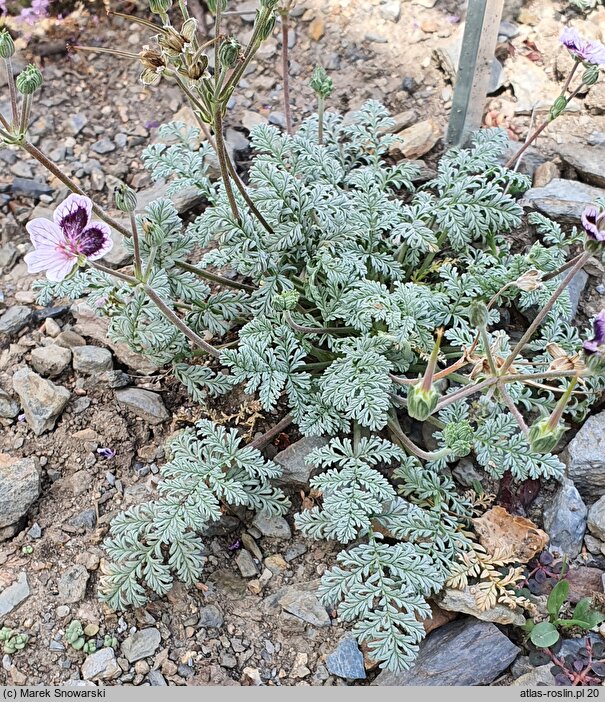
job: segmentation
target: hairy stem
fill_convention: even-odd
[[[320,146],[323,145],[324,121],[324,115],[325,101],[322,96],[318,96],[318,143]]]
[[[261,436],[253,440],[248,446],[257,450],[261,450],[278,434],[285,430],[293,421],[292,415],[288,414],[279,422]]]
[[[74,193],[86,197],[86,193],[67,176],[35,146],[29,142],[24,142],[20,146],[65,185]],[[124,226],[107,214],[97,205],[93,202],[92,209],[95,214],[104,222],[127,238],[130,238],[131,234],[128,228]]]
[[[216,143],[216,150],[224,186],[227,197],[232,213],[239,225],[240,222],[240,215],[232,188],[225,153],[226,153],[223,135],[222,107],[219,103],[214,110],[214,128]]]
[[[274,230],[269,224],[257,208],[249,195],[245,186],[238,174],[234,165],[227,151],[225,149],[225,158],[229,174],[233,180],[237,188],[250,210],[254,215],[266,231],[270,234],[274,234]]]
[[[516,358],[521,352],[536,330],[552,309],[556,301],[568,286],[576,274],[585,264],[591,256],[591,252],[584,252],[569,271],[544,307],[538,313],[535,318],[507,358],[501,370],[504,374],[510,367]]]
[[[189,328],[185,322],[177,316],[174,312],[149,285],[144,285],[144,289],[147,295],[167,319],[171,322],[196,346],[215,358],[220,358],[220,352],[215,348],[202,339],[199,335]]]
[[[138,231],[135,214],[131,211],[130,216],[130,221],[132,233],[134,262],[134,272],[136,278],[140,278],[142,267],[140,252],[139,236]]]
[[[513,400],[503,384],[499,384],[498,388],[503,399],[507,407],[517,422],[518,425],[525,436],[528,435],[529,430],[521,413],[516,406]]]
[[[283,93],[284,113],[286,124],[286,131],[288,135],[292,135],[293,131],[292,124],[290,100],[289,71],[289,58],[288,54],[289,50],[288,42],[289,24],[289,6],[280,11],[281,20],[282,42],[282,63],[283,85]]]
[[[404,433],[394,412],[389,414],[387,424],[398,443],[399,443],[411,453],[426,461],[435,461],[446,456],[450,453],[449,449],[443,449],[437,452],[429,452],[425,451],[419,447]]]
[[[7,76],[7,80],[9,91],[12,121],[13,128],[16,128],[18,121],[18,111],[17,94],[13,72],[11,57],[4,59]]]
[[[212,273],[204,269],[202,269],[192,264],[182,261],[176,261],[175,266],[184,270],[193,273],[199,277],[208,281],[228,287],[249,292],[254,292],[258,289],[253,286],[226,278],[217,274]]]

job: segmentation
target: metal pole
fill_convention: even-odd
[[[464,145],[472,131],[480,129],[485,101],[503,8],[504,0],[469,0],[464,32],[447,135],[447,144],[457,146]]]

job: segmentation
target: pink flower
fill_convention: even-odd
[[[598,241],[605,241],[605,212],[600,212],[598,208],[593,206],[587,206],[584,210],[581,216],[582,225],[586,233],[589,238]]]
[[[53,221],[43,218],[36,218],[25,225],[35,249],[24,257],[29,272],[46,271],[47,278],[52,281],[62,281],[82,259],[95,260],[101,258],[111,250],[113,244],[110,234],[110,228],[103,222],[91,221],[92,202],[88,197],[72,194],[56,208],[53,214]]]
[[[574,57],[586,63],[601,66],[605,66],[605,47],[600,41],[583,39],[575,28],[565,27],[562,32],[560,39],[561,43],[565,46]]]
[[[587,354],[592,354],[602,352],[602,348],[605,343],[605,308],[596,316],[593,322],[594,338],[591,340],[584,342],[583,347]]]

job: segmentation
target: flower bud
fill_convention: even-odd
[[[166,14],[172,5],[172,0],[149,0],[149,6],[151,13],[160,15]]]
[[[446,447],[450,450],[455,457],[460,458],[466,456],[471,452],[474,433],[470,423],[465,419],[460,421],[447,424],[443,430],[443,435]]]
[[[317,66],[314,71],[310,82],[310,86],[317,95],[318,97],[325,98],[329,97],[333,88],[333,81],[328,76],[324,68],[319,66]]]
[[[261,7],[271,9],[271,10],[275,8],[278,4],[279,0],[260,0],[260,3]]]
[[[299,293],[295,290],[286,290],[288,291],[283,291],[280,295],[276,296],[274,304],[275,304],[276,309],[286,311],[293,310],[298,303],[299,297]]]
[[[588,66],[582,76],[582,82],[587,85],[591,86],[597,83],[600,75],[600,67],[594,64],[589,66]]]
[[[469,308],[469,320],[471,325],[479,329],[482,329],[486,327],[489,321],[489,313],[486,305],[481,301],[473,301]]]
[[[19,92],[24,95],[31,95],[37,91],[42,86],[43,78],[39,69],[34,64],[30,64],[16,77],[16,87]]]
[[[129,213],[135,211],[137,204],[137,194],[129,186],[122,182],[119,183],[114,192],[114,201],[117,209],[123,212]]]
[[[232,68],[236,65],[242,48],[239,42],[233,37],[228,37],[221,45],[219,49],[219,60],[222,66],[227,69]]]
[[[4,59],[10,58],[14,55],[15,51],[15,46],[12,37],[5,27],[0,33],[0,57]]]
[[[276,18],[274,13],[265,18],[263,16],[258,10],[256,16],[256,21],[258,25],[258,33],[260,41],[264,41],[270,37],[273,31],[276,22]]]
[[[562,114],[562,112],[566,109],[567,105],[567,99],[563,96],[559,96],[555,101],[550,109],[548,117],[549,121],[552,121]]]
[[[436,407],[439,399],[439,393],[432,387],[426,391],[422,387],[422,383],[419,382],[410,389],[407,396],[407,411],[409,416],[420,421],[424,421],[432,414]]]
[[[549,453],[554,450],[565,431],[565,427],[559,424],[552,429],[549,418],[544,418],[537,421],[530,427],[528,438],[532,450],[538,453]]]

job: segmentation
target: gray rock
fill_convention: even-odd
[[[440,595],[437,601],[439,606],[444,610],[468,614],[480,620],[505,625],[513,624],[517,626],[523,626],[525,619],[521,612],[512,610],[506,606],[501,604],[497,604],[492,608],[482,611],[478,608],[475,597],[471,591],[471,588],[467,586],[464,590],[459,590],[451,588],[446,588]]]
[[[305,461],[306,458],[314,449],[324,447],[328,442],[324,437],[304,437],[277,454],[273,460],[282,467],[282,475],[275,479],[276,483],[282,485],[291,485],[304,487],[308,486],[309,480],[314,469],[313,466]]]
[[[261,533],[264,537],[288,539],[291,538],[291,529],[287,522],[283,517],[277,516],[271,516],[261,512],[256,515],[252,523]]]
[[[84,566],[80,564],[74,564],[67,569],[61,576],[58,582],[59,600],[65,604],[79,602],[84,599],[89,576],[88,572]]]
[[[450,623],[432,632],[420,645],[420,651],[415,665],[407,671],[396,673],[384,671],[379,674],[372,684],[380,686],[464,686],[487,685],[512,663],[520,650],[493,624],[470,618],[465,618]]]
[[[571,322],[576,316],[581,297],[581,296],[588,281],[588,275],[584,270],[580,270],[575,274],[570,283],[568,289],[571,305],[571,312],[567,321]]]
[[[310,624],[317,627],[323,627],[330,626],[331,621],[326,609],[312,592],[292,590],[288,590],[284,595],[279,598],[279,603],[284,610]]]
[[[133,256],[131,252],[127,250],[124,244],[124,238],[121,233],[111,228],[111,236],[113,243],[112,249],[103,257],[103,261],[112,267],[120,267],[131,263]],[[122,222],[125,226],[129,226],[127,222]]]
[[[35,371],[44,376],[51,377],[55,377],[61,374],[70,364],[72,353],[69,349],[52,344],[48,346],[34,349],[31,353],[30,357],[30,361]]]
[[[506,20],[502,20],[499,27],[498,34],[510,39],[516,37],[519,33],[519,29],[518,25],[513,22]]]
[[[187,186],[179,189],[178,193],[174,194],[170,197],[180,215],[201,204],[204,200],[204,196],[201,190],[193,186]],[[137,193],[137,210],[142,211],[151,201],[167,197],[166,192],[167,187],[164,181],[160,180],[147,188],[142,190]]]
[[[0,618],[11,612],[29,597],[30,590],[25,572],[21,572],[18,577],[17,581],[0,592]]]
[[[94,529],[97,522],[96,510],[93,508],[89,508],[79,513],[69,520],[69,524],[77,528]]]
[[[128,388],[116,391],[115,396],[119,403],[127,408],[140,417],[152,424],[159,424],[165,421],[170,417],[160,396],[153,392],[138,388]]]
[[[40,526],[36,521],[27,532],[28,536],[33,539],[37,539],[41,538],[42,534],[42,530]]]
[[[167,686],[167,683],[164,677],[160,671],[155,669],[148,674],[147,679],[151,686]]]
[[[24,458],[16,458],[0,452],[0,528],[6,527],[13,524],[17,524],[38,498],[40,494],[40,476],[36,460],[32,457]]]
[[[567,466],[567,475],[573,482],[585,502],[591,504],[600,498],[605,492],[605,411],[589,417],[580,430],[568,445],[562,456]]]
[[[70,397],[70,391],[63,387],[56,385],[49,380],[43,378],[28,368],[24,368],[13,374],[13,388],[18,395],[28,424],[32,429],[35,435],[39,436],[45,432],[53,429],[57,419],[63,410]]]
[[[207,605],[199,610],[199,620],[197,626],[203,628],[218,628],[222,627],[224,620],[223,614],[219,608],[214,605]]]
[[[481,483],[485,476],[478,472],[471,460],[463,457],[452,471],[453,477],[464,487],[472,487],[475,482]]]
[[[294,543],[287,548],[284,554],[284,560],[289,563],[302,555],[308,551],[307,546],[302,543]]]
[[[19,406],[7,393],[0,389],[0,417],[7,418],[12,418],[16,417],[19,413]]]
[[[122,671],[117,662],[114,650],[109,647],[105,647],[86,657],[81,669],[81,673],[84,680],[92,680],[97,678],[104,679],[111,679],[120,675]]]
[[[111,371],[113,367],[112,353],[107,349],[91,345],[74,347],[73,352],[73,367],[75,371],[89,375]]]
[[[588,510],[572,481],[565,478],[556,493],[550,505],[544,512],[544,527],[550,537],[550,549],[569,559],[573,559],[581,552],[583,539],[585,535]]]
[[[238,552],[235,560],[242,576],[246,578],[256,577],[258,574],[258,570],[250,553],[247,550],[243,549]]]
[[[550,670],[552,665],[547,664],[532,669],[519,677],[512,682],[513,686],[535,687],[544,685],[555,686],[556,683]]]
[[[45,183],[31,179],[18,177],[14,177],[10,186],[10,191],[13,195],[25,198],[37,199],[44,195],[49,195],[54,191],[51,187]]]
[[[588,528],[591,534],[602,541],[605,540],[605,495],[590,507],[588,514]]]
[[[67,127],[69,132],[72,136],[76,136],[84,127],[88,123],[88,119],[86,115],[81,113],[71,115],[68,121]]]
[[[33,313],[30,308],[22,305],[16,305],[7,309],[0,317],[0,335],[6,335],[8,336],[16,334],[24,328],[28,323]]]
[[[98,154],[104,154],[112,152],[116,149],[116,145],[108,138],[104,138],[92,144],[91,150]]]
[[[345,636],[339,643],[335,651],[334,651],[326,657],[326,666],[329,673],[347,679],[365,679],[366,675],[363,655],[359,648],[355,639],[350,636]]]
[[[397,0],[391,0],[379,6],[379,12],[384,20],[394,22],[398,22],[400,17],[401,11],[401,3]]]
[[[581,180],[601,188],[605,188],[605,148],[597,146],[585,146],[581,144],[570,144],[559,147],[558,151],[563,161],[574,168],[579,175]]]
[[[161,642],[161,636],[159,630],[155,628],[147,628],[139,631],[128,637],[122,644],[121,649],[122,653],[131,664],[137,661],[153,655],[158,648]]]
[[[605,191],[576,181],[555,178],[542,188],[533,188],[527,191],[519,203],[524,206],[536,209],[547,216],[570,223],[578,224],[584,209],[595,202],[597,198],[605,196]]]

